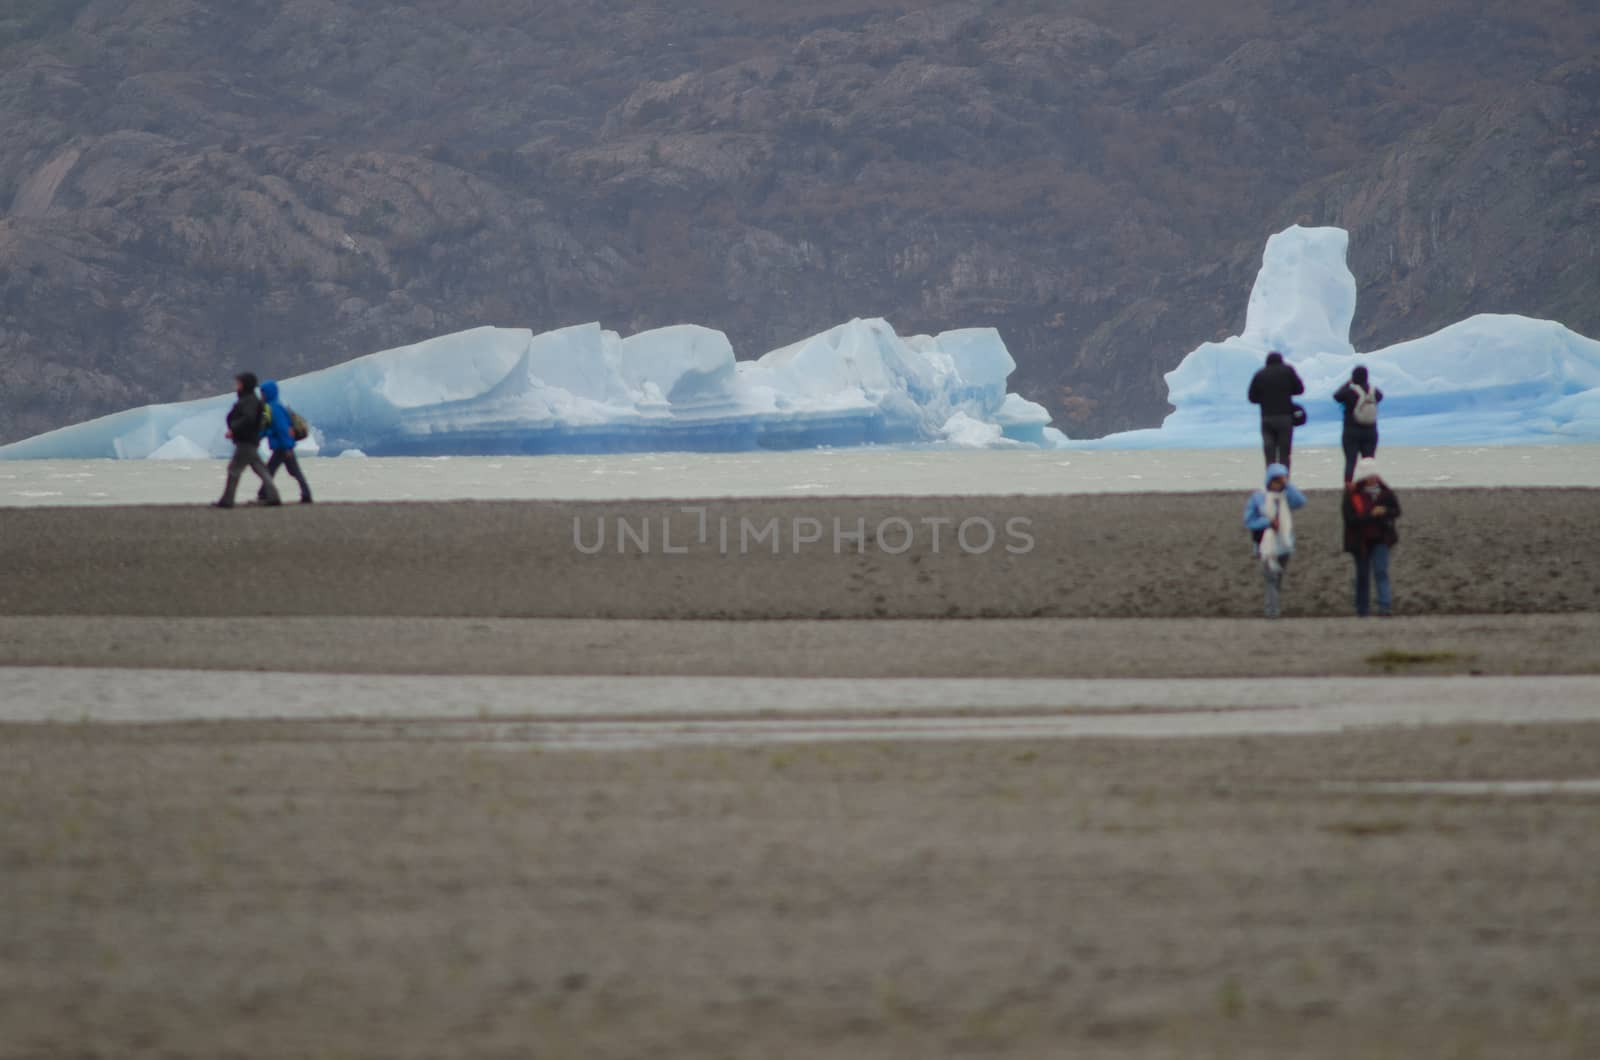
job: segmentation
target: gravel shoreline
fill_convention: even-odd
[[[1587,1060],[1600,1053],[1600,882],[1600,724],[1517,723],[1186,739],[1089,737],[923,743],[896,738],[888,715],[881,741],[555,752],[503,736],[493,720],[0,725],[0,1060],[158,1056],[182,1060],[721,1057],[910,1060],[947,1056],[1128,1060],[1503,1056]],[[180,508],[0,509],[0,666],[168,668],[217,696],[258,696],[242,668],[356,675],[625,675],[821,677],[1272,677],[1288,706],[1317,675],[1600,673],[1600,491],[1525,489],[1406,493],[1395,620],[1351,619],[1334,494],[1310,495],[1282,622],[1257,620],[1260,582],[1238,523],[1242,494],[706,502],[711,520],[1029,520],[1031,552],[806,547],[738,556],[709,545],[585,555],[573,542],[574,519],[672,520],[691,502],[374,504],[225,512]]]
[[[9,509],[0,513],[0,614],[223,616],[321,615],[695,619],[970,618],[1242,618],[1260,614],[1261,579],[1240,521],[1244,493],[586,503],[482,502],[294,506],[225,512],[201,508]],[[1397,610],[1406,615],[1600,612],[1600,490],[1418,490],[1403,496],[1406,512],[1393,564]],[[1342,554],[1337,493],[1313,491],[1296,524],[1299,547],[1287,581],[1285,611],[1290,618],[1350,615],[1352,562]]]
[[[0,666],[126,667],[184,670],[267,670],[301,673],[488,675],[668,675],[891,678],[1061,677],[1094,678],[1313,677],[1321,675],[1600,674],[1600,614],[1400,617],[1395,619],[1095,619],[663,621],[643,620],[296,616],[261,618],[178,618],[131,616],[0,616]]]
[[[1517,1057],[1586,1060],[1600,1052],[1600,978],[1596,974],[1600,796],[1458,797],[1364,791],[1382,782],[1593,778],[1600,755],[1600,725],[1462,727],[1263,739],[849,745],[592,754],[486,749],[431,739],[431,726],[361,725],[28,726],[0,728],[0,844],[6,899],[0,918],[0,1057],[294,1058],[731,1057],[915,1060],[936,1056],[1151,1058]]]

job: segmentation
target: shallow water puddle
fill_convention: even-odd
[[[1470,797],[1528,797],[1558,795],[1600,795],[1600,778],[1589,779],[1498,781],[1409,781],[1325,784],[1323,790],[1360,794],[1401,795],[1436,795]]]
[[[501,747],[628,748],[697,744],[748,744],[808,741],[1226,737],[1329,733],[1365,728],[1600,721],[1600,676],[1331,678],[1290,686],[1273,679],[881,679],[689,677],[521,677],[258,673],[104,668],[0,667],[0,723],[153,723],[299,720],[331,723],[326,738],[435,740]],[[218,693],[245,684],[254,694],[244,698]],[[387,737],[384,722],[401,724]]]

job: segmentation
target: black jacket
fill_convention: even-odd
[[[227,427],[232,433],[232,441],[237,445],[255,445],[259,443],[262,431],[263,405],[256,393],[252,390],[240,396],[228,414],[227,419]]]
[[[1366,425],[1356,423],[1352,418],[1354,409],[1358,401],[1358,397],[1350,383],[1347,382],[1333,394],[1333,399],[1343,406],[1343,421],[1345,427],[1351,427],[1376,426],[1376,424]],[[1376,403],[1380,403],[1383,399],[1383,392],[1377,388],[1371,388],[1371,392]]]
[[[1293,411],[1293,397],[1305,392],[1305,386],[1293,367],[1286,363],[1265,366],[1256,373],[1249,386],[1248,401],[1261,406],[1261,416],[1291,415]]]
[[[1357,555],[1373,544],[1382,542],[1392,547],[1399,542],[1395,522],[1402,513],[1398,498],[1388,486],[1384,484],[1373,507],[1384,507],[1385,513],[1381,516],[1359,513],[1354,499],[1359,487],[1353,486],[1346,490],[1342,504],[1344,524],[1344,551]]]

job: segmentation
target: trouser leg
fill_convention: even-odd
[[[1264,454],[1267,464],[1280,463],[1286,467],[1290,465],[1293,425],[1291,416],[1275,416],[1262,417],[1261,424]]]
[[[261,458],[258,449],[251,447],[248,452],[248,465],[257,475],[261,481],[265,502],[269,504],[281,503],[280,497],[266,464]]]
[[[1358,616],[1367,616],[1370,609],[1370,581],[1372,562],[1371,554],[1365,550],[1355,552],[1354,597],[1355,609]]]
[[[227,467],[225,489],[219,503],[225,505],[232,505],[235,501],[238,484],[244,470],[249,464],[248,456],[244,446],[237,445]]]
[[[1355,464],[1361,453],[1361,441],[1355,432],[1346,430],[1341,438],[1344,457],[1344,466],[1343,479],[1346,484],[1351,483]]]
[[[310,501],[312,496],[308,481],[304,475],[297,456],[293,450],[285,450],[275,454],[275,459],[281,457],[283,466],[287,469],[292,478],[299,484],[302,501]]]
[[[1282,584],[1289,558],[1285,556],[1279,558],[1278,570],[1272,570],[1263,562],[1262,567],[1265,585],[1264,610],[1265,617],[1276,618],[1280,616],[1281,612]]]
[[[1389,614],[1392,609],[1392,601],[1389,568],[1390,550],[1388,544],[1377,544],[1372,547],[1371,554],[1372,569],[1376,583],[1377,603],[1380,614]]]
[[[1378,443],[1378,429],[1375,425],[1367,428],[1361,441],[1361,455],[1370,458],[1375,457],[1376,450]]]
[[[283,451],[274,450],[266,465],[267,471],[269,476],[275,479],[275,475],[278,469],[283,463]],[[265,486],[262,486],[258,491],[257,497],[261,500],[265,500],[267,496]]]

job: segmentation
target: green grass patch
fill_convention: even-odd
[[[1410,651],[1395,649],[1387,649],[1367,656],[1365,660],[1369,665],[1391,671],[1404,667],[1457,664],[1469,663],[1475,659],[1476,655],[1448,650],[1432,651]]]
[[[1411,825],[1403,820],[1392,818],[1369,820],[1350,820],[1336,822],[1323,826],[1323,831],[1355,838],[1367,838],[1398,835],[1410,831]]]

